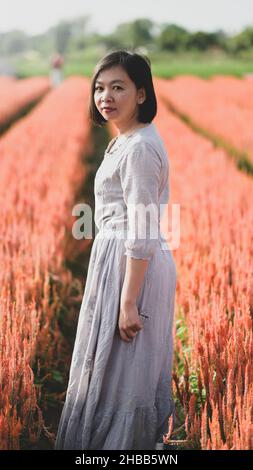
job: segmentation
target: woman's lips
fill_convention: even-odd
[[[116,110],[115,108],[103,108],[103,112],[104,111],[109,113]]]

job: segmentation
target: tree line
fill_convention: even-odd
[[[0,56],[9,56],[23,53],[29,51],[36,51],[41,54],[49,54],[56,50],[62,54],[70,52],[80,51],[95,46],[102,45],[107,48],[132,47],[134,48],[144,46],[148,50],[152,52],[160,52],[164,51],[175,52],[196,50],[201,51],[206,51],[214,48],[222,50],[230,54],[236,55],[248,50],[253,49],[253,26],[249,26],[240,32],[234,35],[229,35],[222,30],[212,32],[200,31],[202,30],[191,32],[183,27],[173,23],[166,23],[158,24],[149,19],[144,18],[119,24],[110,34],[101,34],[88,31],[89,16],[84,16],[73,20],[63,21],[48,29],[45,33],[36,35],[29,35],[20,30],[15,30],[4,33],[0,33]]]

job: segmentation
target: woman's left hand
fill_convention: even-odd
[[[138,311],[136,303],[126,305],[122,304],[121,306],[118,324],[121,338],[125,341],[130,342],[143,327]]]

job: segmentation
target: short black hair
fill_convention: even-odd
[[[94,71],[91,81],[90,100],[89,98],[88,110],[89,116],[93,123],[101,127],[108,122],[107,121],[98,110],[94,101],[95,83],[100,72],[109,68],[120,65],[125,70],[132,81],[134,82],[137,89],[144,87],[146,94],[146,100],[141,104],[139,104],[139,110],[137,118],[139,122],[150,123],[154,118],[157,112],[157,102],[151,72],[151,64],[150,59],[146,56],[130,50],[120,49],[115,51],[107,53],[97,64]]]

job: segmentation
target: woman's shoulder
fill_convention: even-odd
[[[136,153],[151,154],[155,156],[161,160],[162,166],[166,165],[168,161],[168,157],[164,143],[154,124],[146,128],[141,128],[141,132],[136,132],[131,138],[127,147],[127,154],[132,153],[130,154]]]

